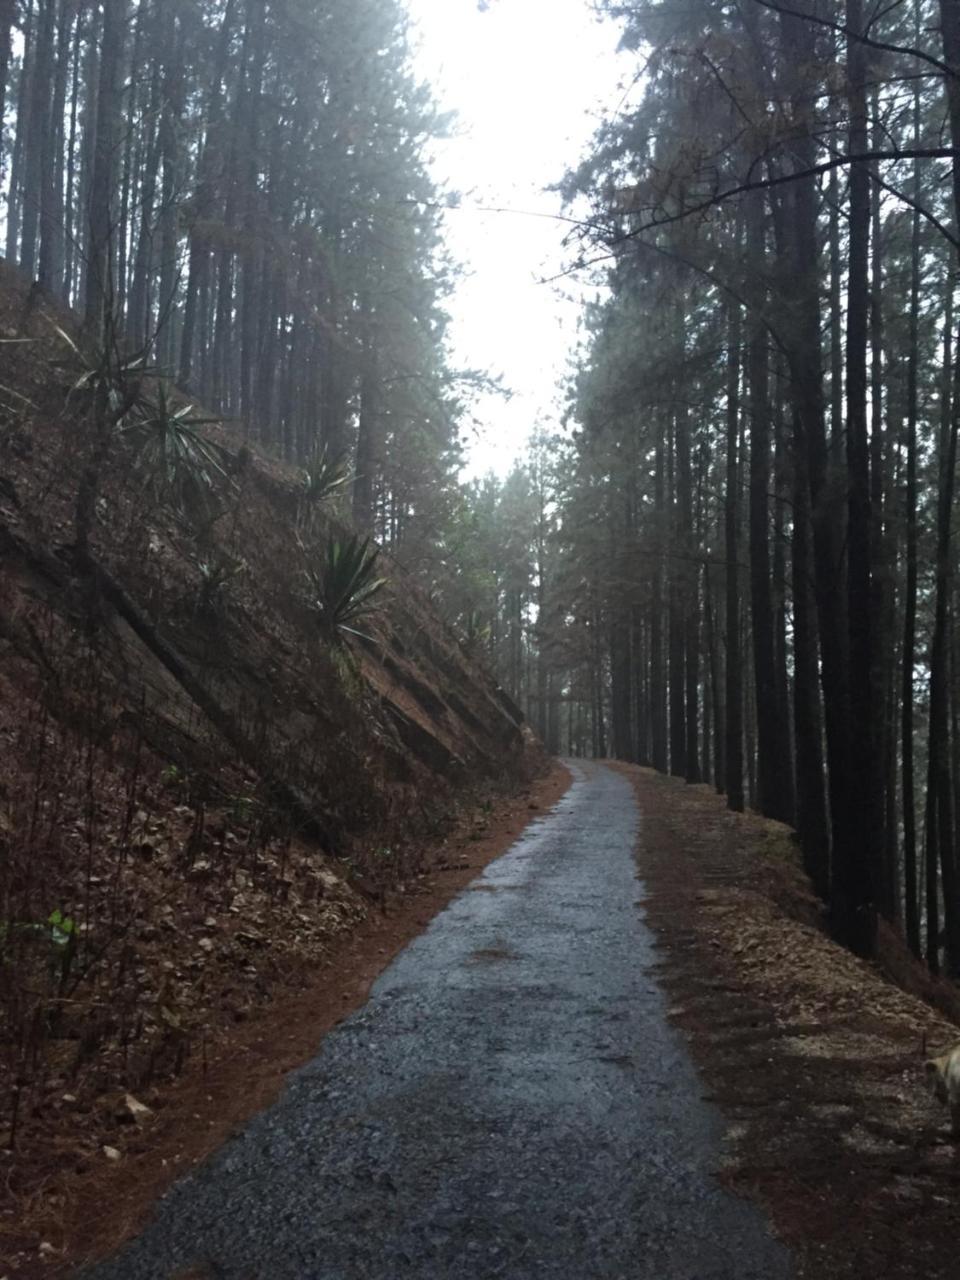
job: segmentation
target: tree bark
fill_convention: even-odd
[[[876,702],[874,611],[871,553],[872,527],[870,460],[867,421],[867,358],[869,293],[870,173],[866,162],[856,162],[850,168],[847,313],[846,324],[846,424],[848,491],[847,529],[850,720],[848,735],[849,768],[844,787],[830,791],[835,831],[831,911],[836,935],[860,955],[871,956],[875,943],[878,871],[883,849],[883,804],[881,763],[878,756],[879,712]],[[863,28],[862,0],[846,0],[848,97],[850,116],[847,145],[852,154],[864,154],[868,147],[864,45],[856,38]]]
[[[728,808],[739,813],[744,809],[743,772],[743,702],[740,639],[739,540],[739,465],[738,460],[740,397],[741,320],[739,303],[729,303],[726,405],[726,484],[724,511],[726,581],[725,592],[725,716],[724,783]]]
[[[115,306],[114,249],[117,229],[114,225],[113,201],[119,128],[120,90],[119,79],[126,15],[126,0],[103,0],[103,32],[100,58],[92,173],[89,194],[89,216],[86,241],[86,281],[84,303],[85,318],[94,330],[100,332],[105,311]]]

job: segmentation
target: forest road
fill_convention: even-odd
[[[665,999],[656,981],[654,938],[643,921],[634,853],[642,822],[629,781],[603,766],[572,764],[575,782],[555,810],[540,818],[409,946],[375,984],[369,1002],[327,1036],[315,1060],[292,1076],[280,1100],[161,1200],[146,1232],[111,1260],[83,1273],[92,1280],[166,1280],[178,1274],[240,1280],[400,1280],[404,1277],[596,1280],[777,1280],[794,1274],[789,1253],[772,1237],[760,1211],[723,1190],[714,1178],[724,1123],[708,1103],[680,1037],[667,1023]]]

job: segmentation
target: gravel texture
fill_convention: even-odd
[[[291,1077],[281,1100],[160,1201],[148,1230],[114,1259],[82,1274],[90,1280],[168,1280],[179,1273],[236,1280],[442,1280],[447,1277],[588,1280],[778,1280],[794,1275],[791,1260],[756,1209],[720,1188],[712,1173],[720,1158],[723,1121],[706,1101],[681,1039],[667,1023],[665,999],[654,977],[655,945],[641,913],[633,853],[641,820],[629,781],[600,765],[572,765],[576,782],[554,811],[539,819],[411,944],[376,983],[369,1002],[327,1037],[314,1061]]]

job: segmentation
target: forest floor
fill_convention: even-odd
[[[792,1248],[804,1274],[820,1280],[860,1280],[869,1275],[888,1280],[955,1280],[960,1273],[960,1150],[949,1139],[949,1117],[924,1082],[923,1059],[960,1039],[957,1026],[831,941],[801,868],[790,830],[754,815],[731,815],[710,788],[690,786],[635,767],[614,765],[633,780],[643,817],[638,869],[646,889],[645,911],[664,953],[657,975],[670,997],[670,1016],[689,1040],[707,1095],[717,1103],[728,1123],[723,1182],[762,1204],[782,1239]]]
[[[175,1181],[224,1143],[231,1133],[274,1100],[291,1070],[313,1057],[324,1033],[365,1002],[371,984],[405,945],[483,868],[507,849],[536,812],[551,809],[570,785],[570,773],[559,763],[515,797],[466,811],[448,839],[424,855],[425,871],[383,903],[329,938],[312,962],[316,967],[275,972],[270,990],[236,1024],[219,1027],[200,1054],[191,1055],[177,1079],[159,1080],[141,1100],[150,1110],[131,1114],[122,1094],[99,1097],[63,1123],[63,1142],[38,1141],[32,1150],[17,1152],[17,1183],[29,1192],[10,1195],[13,1156],[0,1152],[0,1195],[0,1275],[20,1278],[70,1276],[81,1261],[108,1253],[140,1227],[155,1201]],[[68,1092],[63,1111],[75,1112],[79,1100]]]

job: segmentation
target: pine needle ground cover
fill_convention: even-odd
[[[687,1038],[700,1070],[704,1093],[717,1103],[728,1123],[723,1179],[738,1192],[761,1200],[777,1230],[801,1259],[801,1274],[819,1280],[859,1280],[872,1274],[895,1280],[948,1280],[956,1275],[956,1207],[960,1170],[949,1134],[949,1111],[936,1102],[924,1076],[924,1057],[959,1040],[956,989],[932,981],[891,930],[883,935],[879,964],[864,962],[830,940],[822,907],[811,892],[791,830],[754,814],[731,814],[710,787],[688,785],[633,766],[617,766],[633,780],[644,815],[638,858],[644,909],[661,942],[664,957],[656,973],[671,999],[670,1015]]]

